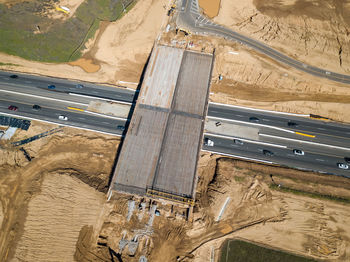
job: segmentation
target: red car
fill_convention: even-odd
[[[18,107],[11,105],[8,107],[9,110],[16,111],[18,110]]]

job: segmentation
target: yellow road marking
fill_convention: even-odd
[[[308,137],[314,138],[317,136],[313,135],[307,134],[299,132],[295,132],[295,134]]]
[[[85,110],[79,108],[71,107],[67,107],[67,109],[75,110],[84,112]]]

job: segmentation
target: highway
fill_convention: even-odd
[[[204,137],[209,139],[214,142],[214,146],[203,145],[203,149],[220,154],[225,154],[244,159],[283,165],[289,167],[343,176],[350,178],[350,169],[347,170],[341,169],[336,165],[339,163],[346,163],[345,157],[350,158],[350,125],[331,122],[321,121],[286,113],[272,112],[256,109],[243,108],[238,106],[222,105],[210,102],[209,106],[206,127],[204,133]],[[303,151],[305,155],[297,155],[292,151],[296,149]],[[262,150],[267,150],[273,153],[272,157],[264,154]],[[235,133],[230,130],[237,130]],[[235,144],[235,140],[240,142]]]
[[[306,151],[304,156],[301,156],[293,154],[293,147],[288,147],[284,148],[248,142],[244,141],[244,145],[238,145],[233,142],[233,139],[226,139],[205,134],[204,138],[208,138],[214,142],[214,146],[203,145],[203,150],[223,155],[231,156],[235,158],[257,162],[280,165],[287,167],[296,168],[301,170],[312,171],[328,174],[333,174],[350,178],[350,170],[344,170],[337,168],[336,163],[344,163],[344,157],[334,155],[330,155],[326,153],[322,154]],[[268,150],[274,154],[273,156],[268,156],[263,154],[263,150]]]
[[[108,115],[97,114],[87,111],[90,101],[117,101],[128,104],[130,106],[133,101],[135,93],[133,90],[122,89],[110,86],[104,86],[53,78],[28,75],[24,74],[16,74],[16,78],[9,77],[14,73],[1,71],[0,74],[0,114],[32,120],[46,121],[46,122],[88,130],[119,136],[122,136],[124,132],[121,127],[126,125],[128,120]],[[18,107],[18,111],[12,111],[7,108],[11,105]],[[61,115],[66,116],[69,120],[61,120],[57,118]],[[33,109],[33,105],[38,105],[42,108],[37,111]],[[48,89],[48,85],[55,85],[55,89]],[[77,83],[84,86],[81,88],[76,88]]]
[[[252,109],[235,106],[209,103],[207,121],[211,121],[213,125],[209,131],[205,130],[205,136],[211,139],[214,143],[213,147],[203,145],[203,149],[223,155],[227,154],[242,159],[250,159],[256,161],[265,161],[290,167],[350,177],[350,170],[343,170],[337,167],[337,163],[344,163],[344,157],[350,157],[350,125],[311,119],[306,116],[302,117],[297,115],[256,109]],[[135,91],[131,90],[60,79],[19,74],[17,78],[9,77],[14,73],[6,72],[0,72],[0,114],[14,116],[21,118],[38,120],[105,133],[113,135],[122,136],[126,131],[119,127],[126,125],[127,120],[107,115],[96,115],[87,111],[89,103],[93,101],[118,101],[129,106],[134,102]],[[224,127],[238,126],[243,130],[248,129],[251,131],[244,134],[234,132],[224,133]],[[306,155],[300,156],[293,154],[293,149],[303,150]],[[267,156],[262,153],[264,149],[273,152],[274,156]],[[19,111],[12,111],[7,108],[11,105],[17,106]],[[68,117],[68,121],[57,119],[60,114]],[[243,145],[234,143],[234,138],[243,141]],[[33,110],[33,105],[40,105],[41,109],[37,111]],[[48,89],[48,85],[55,85],[55,89]],[[77,88],[76,84],[82,84],[84,88]],[[80,110],[69,109],[69,107],[76,108]],[[246,136],[249,132],[253,137]],[[214,123],[219,123],[218,127]]]
[[[233,31],[220,25],[214,23],[200,14],[199,9],[198,0],[181,0],[182,2],[177,19],[177,26],[188,30],[196,34],[208,35],[209,34],[222,37],[226,39],[236,41],[249,47],[254,49],[259,52],[266,55],[275,60],[289,66],[318,77],[326,78],[330,80],[346,84],[350,84],[350,76],[333,72],[310,65],[304,63],[287,56],[258,41]]]

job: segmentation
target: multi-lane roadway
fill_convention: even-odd
[[[244,159],[282,165],[295,168],[350,177],[350,125],[310,119],[307,115],[303,117],[290,114],[222,105],[213,103],[209,105],[206,129],[204,135],[205,139],[209,139],[214,143],[204,144],[203,149],[209,151],[225,154]],[[340,168],[339,164],[347,165],[349,169]],[[235,128],[238,132],[229,132]]]
[[[178,0],[182,2],[179,8],[179,13],[177,19],[177,23],[178,27],[186,29],[197,34],[209,35],[207,34],[223,37],[226,39],[235,41],[245,45],[254,49],[257,51],[270,57],[276,61],[283,63],[289,66],[318,77],[326,78],[341,83],[350,84],[350,76],[333,72],[326,69],[322,69],[302,62],[289,57],[278,51],[260,42],[246,36],[233,31],[223,26],[216,24],[200,14],[199,9],[198,0]]]
[[[131,105],[133,101],[135,93],[133,90],[123,89],[110,86],[105,86],[46,77],[28,75],[24,74],[15,74],[8,72],[0,72],[0,114],[10,116],[23,118],[31,120],[36,120],[45,121],[58,124],[120,136],[124,133],[124,129],[127,119],[103,114],[97,114],[88,110],[89,105],[91,101],[118,101],[118,103]],[[9,106],[16,106],[17,110],[9,110]],[[65,116],[68,120],[59,119],[59,116]],[[34,105],[40,105],[39,110],[33,108]],[[51,85],[51,89],[47,88]]]
[[[291,114],[271,112],[261,110],[244,108],[236,106],[228,106],[209,102],[207,120],[216,124],[209,131],[205,130],[204,138],[208,138],[214,142],[214,146],[203,145],[204,150],[233,156],[238,158],[277,164],[297,168],[350,177],[350,169],[342,169],[337,165],[341,163],[350,166],[345,159],[350,157],[350,125],[310,119],[307,115],[303,117]],[[15,78],[11,72],[0,72],[0,114],[55,123],[120,136],[125,132],[124,128],[128,119],[104,114],[94,114],[88,110],[91,101],[113,101],[131,106],[135,99],[135,91],[108,86],[103,86],[54,78],[17,74]],[[243,132],[224,132],[225,128],[229,130],[230,126],[239,127]],[[10,105],[18,107],[17,111],[8,110]],[[303,155],[294,154],[295,149],[303,151]],[[32,105],[40,105],[41,109],[36,111]],[[67,116],[67,120],[59,119],[59,116]],[[47,88],[51,85],[55,85],[54,89]],[[248,132],[244,133],[245,128]]]

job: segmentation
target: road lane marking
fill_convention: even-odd
[[[122,104],[131,105],[134,103],[120,101],[112,99],[108,99],[99,97],[97,97],[89,95],[85,95],[73,93],[67,93],[70,95],[82,97],[93,99],[106,101],[110,101]]]
[[[314,160],[324,162],[326,160],[320,159],[316,159]]]
[[[276,111],[260,109],[252,108],[241,106],[235,105],[225,104],[214,102],[209,102],[209,104],[218,105],[218,106],[227,107],[239,108],[242,109],[254,111],[264,112],[278,114],[288,115],[295,116],[308,117],[311,115],[307,114],[301,114],[291,113]]]
[[[295,134],[307,137],[315,138],[317,136],[313,135],[312,135],[304,133],[299,132],[295,132]]]
[[[240,140],[244,142],[256,144],[266,145],[268,146],[280,148],[286,149],[287,147],[287,146],[275,144],[264,142],[263,142],[252,140],[247,139],[243,138],[234,137],[222,135],[220,135],[209,133],[204,133],[204,135],[206,135],[216,137],[227,139],[233,140],[235,139]]]
[[[295,139],[282,137],[276,136],[260,133],[259,134],[260,136],[264,136],[267,137],[280,139],[285,140],[296,142],[310,144],[315,145],[328,147],[338,149],[349,151],[350,151],[350,148],[348,148],[337,146],[331,145],[320,143],[308,141]]]
[[[80,111],[84,112],[86,110],[82,109],[73,107],[67,107],[67,109],[73,110]]]
[[[79,129],[91,131],[100,133],[114,136],[123,137],[123,135],[97,130],[90,128],[86,128],[72,125],[66,124],[64,124],[60,122],[56,122],[47,120],[43,120],[38,118],[34,118],[25,116],[12,114],[0,112],[0,114],[17,117],[20,118],[31,120],[43,122],[47,123],[61,126],[65,126]]]
[[[285,132],[294,134],[295,132],[290,130],[277,127],[273,126],[266,125],[262,124],[249,122],[245,121],[235,120],[231,119],[223,118],[208,116],[207,115],[207,119],[210,119],[215,121],[218,120],[229,122],[244,123],[242,124],[251,125],[265,127],[278,130],[280,131],[284,131]]]
[[[257,159],[246,157],[241,156],[237,155],[229,154],[216,151],[214,151],[202,149],[202,151],[207,152],[213,153],[221,155],[228,156],[240,159],[246,160],[250,160],[252,161],[266,163],[271,164],[275,164],[274,162],[263,160]]]
[[[86,113],[87,113],[100,116],[102,117],[114,119],[123,121],[127,121],[127,118],[125,118],[113,116],[108,115],[104,114],[91,111],[87,110],[83,111]]]
[[[77,104],[77,105],[88,106],[88,104],[85,104],[77,102],[70,101],[58,99],[47,97],[35,95],[30,94],[26,93],[17,92],[8,90],[4,90],[0,89],[0,92],[2,92],[14,94],[26,96],[33,97],[41,99],[51,100],[61,102],[68,103],[66,102]]]

